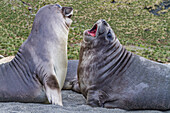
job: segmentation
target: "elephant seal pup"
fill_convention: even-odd
[[[81,46],[79,59],[78,72],[78,79],[80,88],[80,92],[84,95],[87,100],[87,104],[92,106],[96,106],[110,108],[119,108],[127,110],[151,109],[158,110],[166,110],[170,109],[170,68],[167,64],[162,64],[149,60],[137,55],[133,54],[125,49],[120,43],[116,37],[113,31],[109,25],[105,20],[98,20],[91,30],[86,30],[84,33],[84,39]]]
[[[37,102],[42,103],[47,102],[47,98],[49,103],[55,104],[62,105],[61,90],[63,86],[66,74],[67,68],[67,40],[69,31],[69,27],[73,21],[69,18],[72,16],[73,10],[71,7],[62,7],[57,4],[53,5],[47,5],[39,9],[35,17],[32,28],[31,32],[27,40],[23,43],[14,59],[7,63],[0,65],[0,101],[6,101],[29,102]]]

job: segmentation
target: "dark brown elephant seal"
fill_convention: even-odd
[[[87,100],[87,104],[94,106],[110,108],[119,108],[129,110],[149,109],[160,110],[170,110],[170,66],[163,64],[158,63],[144,58],[140,56],[134,54],[128,51],[122,46],[109,25],[105,20],[98,20],[91,30],[86,30],[84,33],[84,39],[81,46],[79,61],[78,70],[78,79],[80,87],[80,92],[84,95]]]
[[[7,101],[28,102],[38,102],[42,103],[47,102],[47,98],[49,103],[55,104],[62,105],[61,90],[63,86],[66,75],[67,69],[67,42],[69,30],[69,26],[71,25],[72,21],[70,18],[74,10],[70,7],[62,7],[57,4],[54,5],[47,5],[39,9],[35,17],[32,28],[31,32],[27,40],[23,43],[14,59],[7,63],[0,65],[0,101],[7,102]]]

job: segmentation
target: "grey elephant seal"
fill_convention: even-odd
[[[98,20],[91,30],[86,30],[84,33],[84,39],[81,46],[79,61],[78,70],[78,79],[80,88],[80,92],[84,95],[87,100],[87,104],[94,106],[110,108],[119,108],[127,110],[151,109],[158,110],[166,110],[170,109],[170,67],[167,65],[158,63],[144,58],[140,56],[134,54],[128,51],[121,45],[119,41],[116,37],[112,29],[109,25],[105,20]]]
[[[39,9],[35,17],[32,28],[31,32],[27,40],[23,43],[14,59],[7,63],[0,65],[0,101],[6,101],[29,102],[36,102],[43,103],[47,102],[54,104],[62,105],[61,90],[63,86],[66,75],[67,69],[67,43],[69,28],[72,22],[70,18],[72,16],[73,10],[71,7],[62,7],[57,4],[53,5],[47,5]]]

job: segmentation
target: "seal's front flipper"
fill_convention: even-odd
[[[47,76],[44,80],[44,83],[46,95],[48,99],[49,103],[51,103],[57,105],[64,106],[62,104],[62,100],[61,91],[59,87],[59,85],[55,76],[53,75],[49,75],[51,76]]]
[[[97,91],[91,90],[89,90],[87,94],[87,99],[86,103],[91,106],[94,107],[104,107],[104,104],[108,97],[108,96],[104,91],[100,90],[95,90]]]
[[[82,93],[80,91],[79,83],[78,85],[78,80],[77,79],[74,81],[73,81],[72,85],[73,83],[72,90],[78,93]]]

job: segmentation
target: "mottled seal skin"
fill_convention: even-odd
[[[67,69],[67,42],[69,30],[69,26],[71,25],[72,21],[70,18],[74,10],[70,7],[62,7],[57,4],[54,5],[47,5],[39,9],[35,17],[32,28],[31,32],[28,38],[21,46],[17,54],[13,60],[4,64],[0,64],[0,101],[6,101],[29,102],[37,102],[44,103],[48,102],[54,104],[62,105],[61,90],[63,86],[66,75]]]
[[[78,69],[78,80],[80,88],[80,92],[84,95],[87,100],[87,104],[94,106],[110,108],[119,108],[127,110],[137,110],[141,109],[145,110],[147,109],[162,110],[170,110],[170,68],[168,65],[155,62],[134,54],[128,51],[122,46],[109,25],[105,20],[99,20],[94,26],[91,30],[86,30],[84,33],[84,39],[81,46],[80,53]]]

